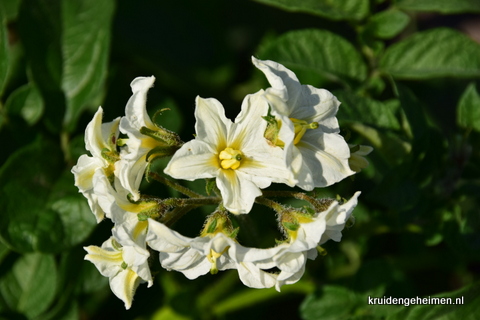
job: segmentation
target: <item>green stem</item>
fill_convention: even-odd
[[[201,206],[202,205],[188,205],[190,206],[178,207],[177,207],[171,211],[166,213],[159,221],[169,227],[171,226],[181,218],[187,213],[192,210]]]
[[[179,184],[164,177],[154,172],[149,172],[149,176],[155,180],[164,184],[167,186],[172,188],[187,196],[191,198],[200,198],[204,197],[204,196]]]
[[[210,205],[217,204],[223,199],[216,197],[202,197],[200,198],[171,198],[163,200],[163,203],[168,206],[179,207],[184,207],[193,205],[195,206]]]
[[[274,201],[264,197],[257,197],[255,201],[257,203],[271,208],[277,212],[278,213],[282,212],[285,208],[284,206]]]
[[[264,191],[263,194],[264,196],[275,197],[291,197],[309,202],[315,209],[315,210],[320,212],[324,210],[324,206],[316,199],[313,197],[301,192],[291,191]]]

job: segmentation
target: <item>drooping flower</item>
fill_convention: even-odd
[[[75,178],[75,185],[79,190],[87,199],[90,207],[98,222],[104,218],[105,214],[98,202],[98,196],[93,192],[94,182],[94,177],[103,176],[109,181],[113,181],[115,167],[115,163],[119,160],[119,156],[116,150],[116,144],[119,132],[118,130],[120,118],[117,118],[111,122],[102,124],[103,109],[99,107],[92,120],[87,126],[85,134],[85,139],[86,149],[90,152],[92,156],[84,155],[80,156],[77,163],[71,170]]]
[[[280,214],[279,221],[288,238],[275,247],[266,249],[254,249],[247,251],[243,251],[239,250],[236,255],[236,260],[252,263],[263,271],[278,267],[279,272],[271,275],[275,278],[275,286],[277,291],[280,291],[281,286],[295,283],[303,276],[307,259],[314,260],[318,254],[316,247],[331,239],[335,241],[340,241],[342,236],[341,232],[344,227],[346,222],[351,216],[353,210],[357,204],[357,199],[361,192],[356,192],[352,198],[343,204],[339,204],[337,201],[332,200],[330,204],[326,210],[311,215],[307,213],[303,213],[294,209],[288,210]]]
[[[213,217],[214,222],[207,223],[202,231],[201,236],[194,238],[185,237],[162,224],[153,220],[149,221],[149,228],[147,238],[148,245],[152,248],[160,252],[160,262],[162,266],[168,270],[174,270],[183,273],[188,279],[194,279],[209,272],[215,274],[219,271],[230,269],[237,269],[239,274],[240,280],[247,286],[255,288],[265,288],[274,286],[276,281],[274,275],[266,273],[254,264],[250,262],[238,261],[236,258],[239,251],[244,253],[254,249],[243,247],[234,240],[236,230],[232,230],[231,227],[225,227],[225,217]]]
[[[325,187],[333,184],[355,173],[348,165],[350,154],[348,146],[344,139],[339,133],[339,127],[336,115],[340,102],[329,91],[313,87],[309,85],[301,85],[295,74],[281,64],[271,61],[263,61],[252,57],[253,64],[265,74],[271,86],[264,92],[272,109],[271,113],[276,119],[279,130],[278,138],[271,142],[284,148],[287,164],[292,171],[298,181],[297,186],[308,191],[316,187]]]
[[[149,256],[148,250],[143,250],[135,246],[123,245],[112,237],[103,243],[101,248],[96,246],[83,247],[89,253],[85,256],[85,260],[91,261],[96,267],[102,275],[109,278],[110,288],[115,295],[125,303],[125,308],[129,309],[132,303],[133,297],[138,286],[142,282],[148,282],[148,288],[153,284],[153,282],[147,260]]]
[[[267,123],[262,117],[268,113],[268,103],[263,97],[263,92],[261,91],[255,94],[246,96],[242,104],[242,110],[236,118],[234,123],[226,118],[223,106],[215,99],[203,99],[197,96],[195,113],[196,121],[196,138],[184,144],[174,155],[164,171],[168,175],[178,179],[194,180],[204,178],[216,178],[216,183],[221,193],[224,206],[231,212],[236,214],[249,212],[253,205],[255,198],[261,195],[260,189],[268,187],[273,182],[283,182],[291,185],[295,183],[286,167],[283,157],[283,151],[278,147],[270,145],[264,137],[264,133]]]
[[[140,196],[139,189],[146,168],[150,161],[149,157],[154,158],[157,153],[171,155],[176,148],[176,145],[180,143],[177,135],[153,123],[147,113],[146,108],[147,95],[148,91],[154,84],[155,77],[137,77],[132,81],[131,86],[133,94],[127,103],[125,110],[125,115],[120,122],[120,131],[129,136],[125,142],[127,149],[122,151],[118,174],[121,183],[132,195],[134,200],[138,200]]]

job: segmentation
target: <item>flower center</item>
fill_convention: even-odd
[[[300,141],[307,130],[308,129],[316,129],[319,127],[318,122],[315,122],[309,123],[306,121],[293,118],[290,118],[294,125],[294,131],[295,135],[294,140],[294,145],[295,145]]]
[[[220,164],[223,169],[237,169],[240,165],[243,158],[243,154],[241,151],[232,149],[228,147],[219,153]]]
[[[219,253],[215,251],[213,250],[215,249],[210,249],[210,253],[207,255],[207,259],[211,264],[210,274],[216,274],[218,273],[217,260],[221,256],[230,248],[230,246],[226,246],[223,251]]]

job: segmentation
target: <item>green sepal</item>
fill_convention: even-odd
[[[150,137],[151,137],[160,142],[170,146],[179,146],[182,144],[181,140],[177,134],[164,128],[160,126],[157,126],[157,130],[153,130],[146,127],[142,127],[139,132]]]
[[[262,116],[262,118],[266,121],[267,121],[268,124],[276,124],[277,121],[276,120],[275,116],[271,115],[271,108],[269,105],[267,116]]]
[[[119,153],[116,151],[112,151],[107,148],[103,148],[101,152],[102,157],[110,163],[114,163],[120,159]]]
[[[210,234],[214,233],[217,227],[217,219],[213,219],[213,220],[208,226],[206,234]]]
[[[360,150],[360,145],[356,145],[350,148],[350,152],[351,154],[356,152]]]
[[[144,213],[140,213],[138,214],[137,215],[138,221],[144,221],[148,220],[149,217],[150,219],[150,216]]]
[[[159,124],[158,126],[157,122],[158,124],[157,117],[162,115],[164,111],[168,111],[172,110],[169,108],[163,108],[161,109],[156,111],[152,118],[153,121],[156,127],[157,126],[158,128]]]
[[[122,250],[122,246],[114,239],[112,239],[112,246],[113,246],[115,250],[120,251]]]
[[[327,250],[320,246],[317,246],[316,248],[318,253],[322,256],[326,256],[328,254]]]
[[[239,232],[240,228],[238,227],[234,229],[233,229],[231,233],[227,235],[231,238],[234,239],[236,239],[237,236]]]
[[[160,157],[165,157],[173,155],[178,148],[179,147],[173,146],[157,146],[149,151],[146,156],[146,161],[149,161],[149,159],[153,154],[157,154],[158,156],[155,158]]]
[[[284,221],[286,222],[282,222],[282,226],[287,229],[291,231],[297,231],[299,229],[300,225],[299,223],[289,222]]]
[[[306,213],[310,215],[314,215],[316,212],[313,208],[308,206],[304,206],[303,208],[305,209]]]
[[[126,262],[123,261],[121,265],[121,268],[125,270],[128,266]]]
[[[215,192],[217,187],[216,184],[216,180],[215,178],[211,178],[209,179],[205,179],[206,181],[206,185],[205,187],[207,195],[209,196],[213,193],[211,192],[217,193]]]

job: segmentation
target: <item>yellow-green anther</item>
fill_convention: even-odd
[[[309,123],[306,121],[293,118],[290,118],[294,125],[294,134],[295,132],[294,143],[295,145],[300,141],[307,130],[308,129],[317,129],[319,126],[318,122],[315,122]]]
[[[221,167],[224,169],[236,169],[240,166],[241,162],[243,159],[243,154],[241,151],[233,149],[228,147],[221,151],[219,155],[220,163]]]

